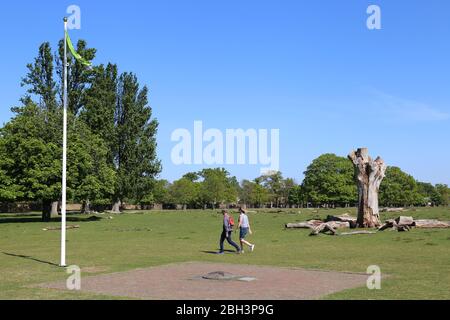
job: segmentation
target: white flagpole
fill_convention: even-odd
[[[67,165],[67,110],[68,104],[67,81],[67,41],[66,37],[67,27],[67,18],[64,18],[64,31],[65,29],[64,38],[64,88],[63,97],[64,103],[63,128],[63,152],[62,185],[62,201],[61,216],[62,220],[61,227],[61,260],[60,267],[66,267],[66,200],[66,187],[67,179],[66,175]]]

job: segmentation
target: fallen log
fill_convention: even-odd
[[[307,222],[302,222],[304,223],[290,223],[285,226],[288,229],[310,229],[314,227],[311,223]]]
[[[347,214],[343,214],[345,215],[337,216],[329,216],[327,217],[326,222],[334,221],[341,222],[356,222],[357,220],[357,218],[355,217],[353,217]]]
[[[334,221],[326,222],[318,220],[311,220],[311,221],[296,223],[290,223],[285,226],[288,229],[314,229],[319,226],[326,224],[330,225],[333,229],[339,229],[350,228],[350,222],[344,222]]]
[[[394,219],[390,220],[387,220],[385,224],[378,229],[378,231],[383,231],[389,229],[400,232],[410,231],[412,226],[414,226],[414,222],[412,219],[412,224],[410,220],[405,219],[403,220],[399,219],[393,220]],[[400,224],[397,222],[400,222],[404,224]],[[410,224],[405,224],[408,223]]]
[[[382,212],[393,213],[398,212],[402,212],[406,210],[403,208],[385,208],[380,211]]]
[[[447,222],[436,220],[415,220],[414,223],[416,228],[450,228],[450,223],[448,220]]]
[[[353,232],[350,232],[337,234],[340,236],[344,236],[357,235],[364,235],[375,234],[378,232],[368,231],[357,231]]]
[[[320,234],[321,233],[328,233],[332,235],[336,235],[337,233],[336,231],[330,223],[324,223],[314,228],[310,235],[311,236],[316,236]]]

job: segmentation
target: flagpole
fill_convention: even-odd
[[[67,81],[67,40],[66,36],[67,28],[67,19],[65,16],[64,21],[64,31],[65,29],[64,38],[64,78],[63,107],[64,111],[63,118],[63,148],[62,189],[62,201],[61,216],[62,220],[61,227],[61,260],[60,267],[66,267],[66,204],[67,198],[66,194],[67,174],[66,169],[67,171],[67,110],[68,104]]]

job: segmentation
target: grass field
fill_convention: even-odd
[[[416,230],[406,233],[387,231],[373,235],[342,237],[325,236],[309,237],[307,230],[285,230],[283,224],[347,212],[354,214],[355,209],[321,210],[317,213],[306,209],[294,209],[281,212],[268,210],[250,215],[255,234],[249,239],[257,244],[256,252],[249,254],[239,255],[229,254],[222,256],[213,255],[210,251],[216,251],[221,230],[221,217],[217,212],[207,211],[126,213],[109,219],[109,215],[103,215],[100,221],[89,221],[87,216],[71,215],[69,225],[79,225],[80,229],[68,230],[68,263],[80,266],[90,274],[109,273],[172,263],[194,261],[223,262],[240,264],[285,266],[364,273],[369,265],[378,265],[389,278],[383,281],[382,290],[374,291],[363,288],[349,290],[325,297],[325,299],[450,299],[450,230]],[[60,238],[60,231],[43,231],[42,228],[59,226],[59,222],[41,223],[39,214],[18,215],[2,214],[0,218],[0,299],[108,299],[112,297],[73,292],[63,292],[45,289],[31,288],[33,284],[67,279],[65,270],[58,267]],[[450,221],[450,208],[420,208],[405,214],[420,218],[436,218]],[[383,215],[383,219],[394,217],[399,214]]]

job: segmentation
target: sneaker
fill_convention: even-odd
[[[251,248],[251,252],[253,252],[255,248],[255,245],[252,245]]]
[[[217,252],[217,255],[224,255],[224,252]]]

